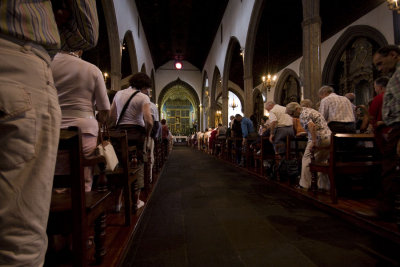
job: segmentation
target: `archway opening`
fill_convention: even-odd
[[[195,91],[190,85],[178,79],[178,80],[166,86],[162,91],[159,97],[159,103],[161,119],[166,119],[167,123],[172,135],[179,136],[184,135],[186,136],[196,131],[199,112],[198,108],[199,106],[199,100]]]

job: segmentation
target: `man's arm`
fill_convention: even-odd
[[[95,0],[68,0],[67,3],[70,8],[71,14],[68,20],[64,24],[59,25],[59,29],[61,40],[61,46],[62,50],[81,49],[86,50],[96,46],[98,38],[99,25]]]

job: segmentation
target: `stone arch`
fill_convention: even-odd
[[[128,30],[125,34],[124,38],[124,42],[126,45],[125,51],[126,49],[129,55],[129,60],[131,69],[131,73],[129,74],[134,74],[138,72],[138,68],[137,55],[134,40],[132,31]]]
[[[291,102],[300,102],[301,98],[301,84],[300,77],[296,73],[296,72],[290,69],[285,69],[281,74],[277,82],[275,89],[274,98],[274,102],[281,105],[285,105]]]
[[[381,32],[374,28],[370,26],[366,25],[356,25],[348,28],[340,37],[336,42],[329,54],[324,65],[322,75],[322,84],[333,84],[336,67],[340,60],[342,55],[350,43],[355,39],[359,37],[365,37],[375,42],[377,46],[381,47],[388,44],[386,39]]]
[[[111,90],[116,91],[120,89],[121,77],[121,45],[119,40],[117,20],[116,17],[116,13],[113,1],[101,0],[104,12],[107,28],[107,32],[109,43],[110,54],[111,68],[111,74],[110,72],[111,80]]]
[[[141,67],[141,68],[140,72],[145,73],[146,73],[146,66],[144,62]]]
[[[202,130],[206,127],[206,123],[207,123],[205,119],[206,118],[205,109],[205,98],[207,93],[207,97],[209,96],[210,92],[209,80],[208,75],[206,71],[204,71],[203,76],[202,84],[201,101],[200,109],[199,114],[200,130]]]
[[[225,56],[224,68],[222,78],[222,102],[223,100],[222,106],[223,124],[226,125],[228,124],[228,103],[226,104],[226,109],[225,111],[224,105],[224,100],[225,98],[227,102],[228,100],[228,85],[232,60],[234,55],[234,51],[237,46],[241,47],[239,40],[236,37],[232,36],[229,41],[229,42]],[[252,103],[246,103],[242,102],[242,107],[244,107],[248,105],[252,106]],[[243,78],[243,74],[242,72],[242,76]]]
[[[156,94],[157,96],[156,92],[157,94],[156,90],[155,81],[154,69],[152,69],[151,72],[151,76],[150,76],[152,83],[152,88],[151,101],[154,103],[156,103]]]
[[[165,103],[171,96],[176,95],[185,96],[189,101],[193,107],[195,114],[195,120],[199,121],[200,116],[199,111],[200,100],[196,91],[191,85],[186,82],[181,80],[178,77],[178,79],[166,85],[161,91],[157,101],[159,109],[160,109],[160,115],[161,117],[162,110]]]
[[[214,71],[213,75],[212,84],[210,92],[210,105],[208,111],[208,113],[206,109],[204,109],[204,112],[207,112],[207,122],[211,122],[215,120],[214,112],[216,95],[217,90],[217,86],[222,86],[222,84],[221,79],[222,79],[220,71],[216,65]]]
[[[257,32],[260,20],[262,16],[265,3],[265,0],[255,0],[251,16],[247,33],[245,48],[244,57],[244,79],[252,79],[253,68],[254,48],[255,45]]]
[[[262,117],[264,114],[264,100],[262,94],[262,92],[257,88],[255,88],[252,93],[252,100],[254,104],[253,107],[252,115],[255,115],[257,123],[258,122],[260,122]]]

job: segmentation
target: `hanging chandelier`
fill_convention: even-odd
[[[398,2],[398,0],[387,0],[388,6],[390,10],[397,11],[400,15],[400,8]]]
[[[269,92],[271,88],[272,87],[274,86],[276,81],[277,77],[276,75],[271,75],[269,72],[266,76],[262,76],[262,80],[263,88],[266,88],[268,91]]]
[[[235,103],[234,98],[232,100],[232,103],[229,105],[233,110],[237,107],[239,106]]]

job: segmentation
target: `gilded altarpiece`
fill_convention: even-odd
[[[356,97],[354,105],[368,104],[369,100],[373,98],[373,82],[374,76],[372,63],[373,49],[372,43],[366,37],[361,37],[354,40],[343,53],[335,71],[335,82],[338,86],[336,93],[340,95],[344,95],[347,93],[354,93]]]

